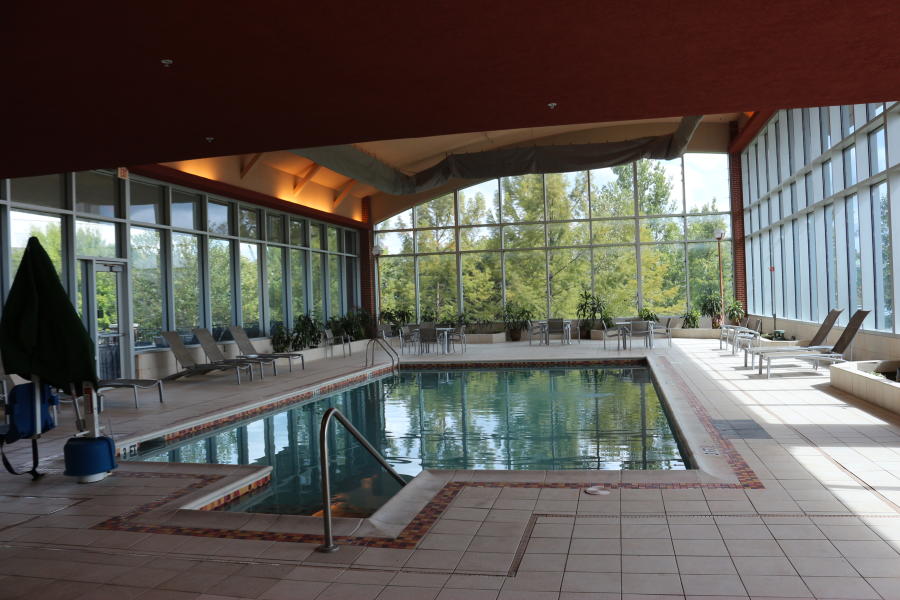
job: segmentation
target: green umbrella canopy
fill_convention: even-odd
[[[88,381],[97,384],[94,344],[69,299],[49,257],[36,237],[30,237],[0,319],[0,352],[5,370],[28,379],[35,373],[44,383],[67,390],[74,382],[77,392],[81,393],[81,382]]]

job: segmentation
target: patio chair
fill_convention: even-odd
[[[653,326],[651,334],[653,338],[660,337],[667,340],[670,348],[672,344],[672,333],[674,317],[667,317],[665,323],[665,325]]]
[[[460,344],[464,353],[466,350],[466,338],[465,325],[460,325],[448,334],[448,343],[451,347],[451,351],[456,351],[452,349],[457,341]]]
[[[723,341],[728,344],[731,336],[735,329],[748,327],[751,318],[749,315],[738,321],[737,325],[722,324],[720,327],[720,335],[719,339],[720,345],[720,350],[723,349]]]
[[[437,345],[438,341],[437,332],[435,326],[428,327],[424,322],[419,329],[419,334],[418,338],[420,353],[430,351],[431,344]]]
[[[645,347],[652,345],[653,325],[653,321],[637,320],[631,323],[630,333],[631,337],[631,346],[633,349],[633,340],[636,338],[642,338]]]
[[[603,332],[603,345],[605,350],[607,339],[615,338],[617,342],[617,350],[621,349],[625,349],[627,342],[627,336],[626,329],[617,325],[611,329],[607,327],[605,321],[601,320],[600,322]]]
[[[301,368],[305,370],[305,360],[303,354],[299,352],[281,352],[261,353],[256,350],[251,340],[243,327],[235,325],[230,325],[229,329],[240,353],[237,358],[254,359],[260,359],[264,360],[271,359],[276,360],[282,358],[288,359],[289,372],[292,372],[292,368],[293,360],[299,358],[301,361]]]
[[[210,331],[203,328],[193,328],[192,332],[206,355],[208,360],[214,364],[256,364],[259,369],[260,379],[264,378],[263,365],[267,363],[272,365],[273,371],[273,375],[277,375],[276,359],[267,359],[259,357],[253,358],[234,358],[230,359],[225,356],[218,344],[214,339]]]
[[[762,360],[766,360],[766,378],[770,378],[772,360],[797,360],[813,362],[816,371],[820,362],[836,363],[845,361],[843,356],[849,349],[864,320],[870,312],[869,310],[857,310],[851,318],[841,335],[829,351],[821,353],[806,351],[775,353],[768,353],[760,356],[760,374],[762,370]]]
[[[557,318],[547,320],[547,342],[549,346],[549,335],[559,335],[561,344],[567,344],[571,342],[569,325],[563,319]]]
[[[529,341],[529,345],[531,345],[535,336],[539,339],[539,345],[545,342],[549,345],[549,340],[547,334],[547,325],[545,322],[535,321],[527,321],[527,329]]]
[[[748,355],[750,358],[750,369],[755,365],[755,360],[757,355],[764,355],[769,353],[807,351],[825,351],[829,350],[833,347],[823,344],[843,309],[832,309],[828,314],[811,340],[806,344],[797,344],[786,346],[767,347],[767,346],[748,347],[744,349],[744,367],[748,366]]]
[[[330,327],[323,330],[323,349],[326,355],[330,352],[332,359],[334,356],[334,346],[340,342],[342,349],[342,356],[346,357],[346,341],[345,336],[341,335],[336,337]]]
[[[160,403],[165,403],[162,380],[156,379],[113,379],[111,380],[100,380],[96,390],[102,411],[104,399],[103,392],[111,389],[128,388],[132,388],[135,408],[139,408],[138,395],[138,389],[149,389],[157,386],[158,395]]]
[[[251,382],[253,378],[252,364],[228,364],[198,363],[184,344],[182,337],[178,332],[172,331],[161,332],[161,335],[168,344],[178,364],[182,370],[164,378],[164,380],[173,380],[178,378],[231,369],[235,370],[238,385],[241,383],[241,371],[245,369],[249,371]]]
[[[400,349],[401,355],[407,346],[415,346],[418,342],[419,331],[411,326],[405,325],[400,328],[399,336],[400,340]]]
[[[762,319],[757,319],[754,328],[737,328],[732,337],[732,355],[736,354],[739,349],[747,348],[753,346],[754,342],[758,342],[762,333]]]

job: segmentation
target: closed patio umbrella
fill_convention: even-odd
[[[81,394],[83,381],[97,386],[94,345],[60,281],[51,260],[36,237],[31,237],[28,242],[0,318],[0,353],[7,373],[14,373],[33,382],[35,393],[35,433],[40,435],[40,397],[43,384],[65,389],[75,388],[76,393]]]
[[[36,237],[30,237],[0,319],[0,350],[6,370],[30,380],[34,374],[44,383],[64,389],[73,383],[80,394],[83,381],[97,385],[94,345],[60,281],[51,260]]]

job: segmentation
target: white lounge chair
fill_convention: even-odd
[[[851,318],[844,331],[830,351],[822,353],[812,352],[776,352],[760,355],[760,374],[762,370],[762,361],[766,361],[766,377],[770,379],[772,362],[778,360],[801,361],[812,362],[816,371],[821,362],[832,363],[842,362],[845,360],[843,356],[849,349],[864,320],[870,311],[866,310],[858,310]]]
[[[823,344],[843,309],[835,309],[830,311],[811,340],[806,344],[796,344],[788,346],[783,345],[777,346],[764,346],[748,347],[744,348],[744,367],[748,367],[748,355],[750,359],[750,369],[755,365],[755,359],[757,355],[764,355],[770,353],[808,351],[828,351],[833,347]]]

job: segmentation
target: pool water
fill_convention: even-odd
[[[228,510],[288,514],[315,514],[322,509],[319,470],[318,432],[322,414],[330,407],[338,407],[400,474],[411,478],[424,469],[562,470],[567,469],[685,469],[687,465],[646,367],[599,367],[575,368],[432,371],[405,371],[249,421],[179,443],[149,449],[143,443],[138,461],[272,465],[272,484],[229,505]],[[335,514],[367,517],[401,488],[336,421],[332,423],[330,437],[333,507]]]

